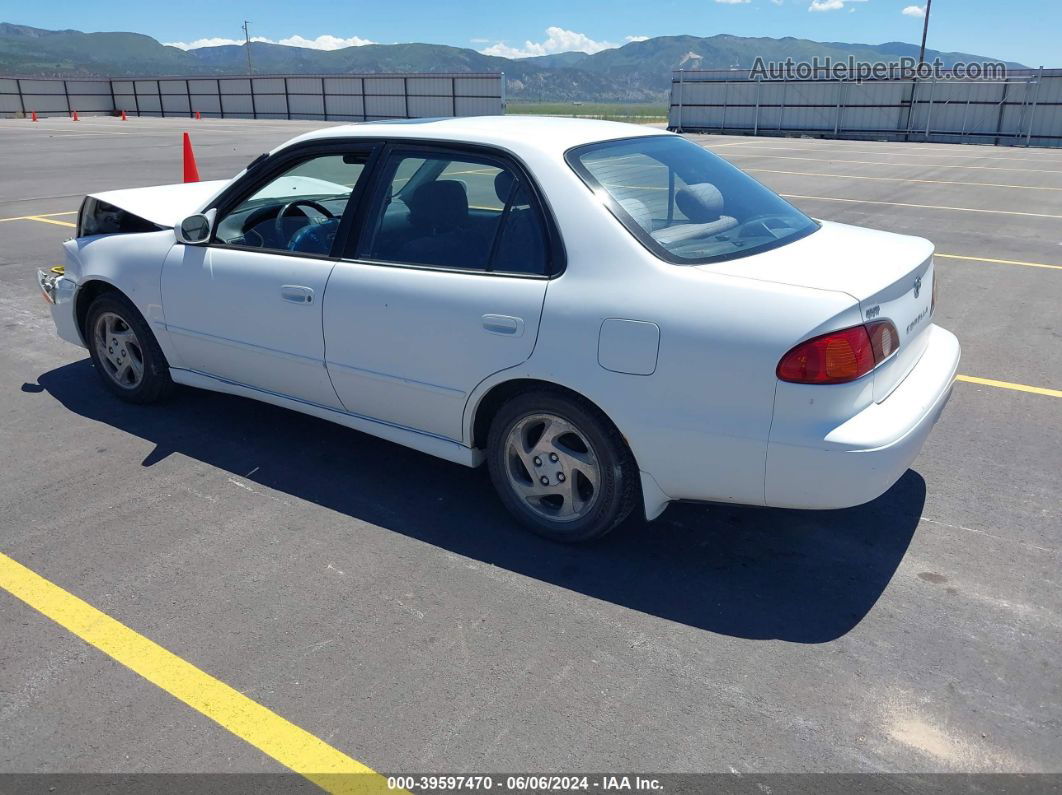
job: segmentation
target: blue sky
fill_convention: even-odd
[[[532,0],[525,2],[489,0],[396,0],[392,2],[332,0],[317,3],[265,0],[243,2],[140,0],[55,0],[35,5],[0,0],[0,20],[46,28],[71,28],[88,31],[129,30],[147,34],[169,44],[240,38],[243,18],[252,20],[251,34],[271,40],[327,48],[370,42],[388,43],[414,41],[448,44],[513,56],[579,49],[588,51],[619,45],[633,37],[684,34],[705,36],[723,33],[747,36],[792,36],[819,40],[879,43],[893,40],[919,42],[925,0],[607,0]],[[1037,65],[1062,67],[1062,49],[1057,42],[1062,23],[1062,4],[1057,0],[934,0],[929,46],[936,49],[969,52]]]

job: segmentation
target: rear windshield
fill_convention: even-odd
[[[611,211],[639,240],[662,259],[679,264],[696,264],[729,260],[775,248],[804,237],[819,228],[817,223],[773,192],[722,159],[680,136],[641,137],[587,145],[568,151],[566,159],[591,189],[602,193]]]

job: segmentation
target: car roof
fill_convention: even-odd
[[[572,147],[594,142],[644,136],[669,134],[659,128],[600,120],[520,115],[381,120],[325,128],[294,138],[283,146],[320,139],[357,138],[417,139],[498,146],[518,154],[534,151],[559,155]]]

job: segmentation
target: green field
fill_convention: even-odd
[[[667,120],[667,106],[663,104],[645,104],[599,103],[546,102],[538,103],[508,101],[507,106],[507,113],[517,115],[541,115],[604,119],[637,123],[663,122]]]

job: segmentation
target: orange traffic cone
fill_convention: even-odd
[[[198,111],[196,111],[195,114],[195,119],[197,120],[201,120],[201,113]]]
[[[127,121],[127,116],[126,112],[122,109],[120,120],[123,121]]]
[[[189,135],[187,132],[183,132],[183,181],[187,183],[199,181],[199,176]]]
[[[39,121],[38,116],[36,111],[32,111],[31,114],[31,121],[33,122],[37,122]]]
[[[75,109],[73,112],[72,119],[75,122],[79,121],[78,113]]]

